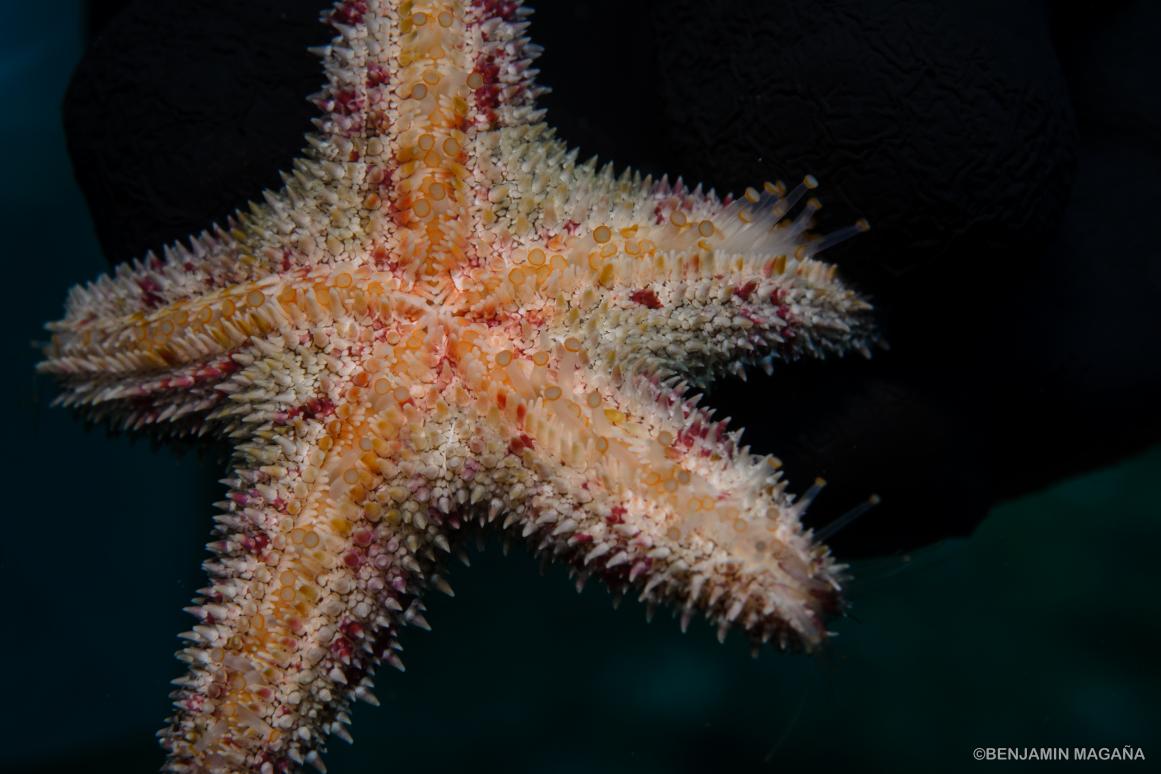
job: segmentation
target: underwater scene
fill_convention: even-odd
[[[1148,227],[1161,204],[1161,107],[1147,74],[1161,9],[1135,2],[1084,13],[1045,3],[636,2],[476,0],[70,2],[0,6],[0,128],[8,154],[0,194],[6,239],[10,496],[0,563],[9,614],[0,644],[7,675],[0,772],[258,771],[619,773],[812,771],[1151,770],[1160,726],[1161,450],[1161,255]]]

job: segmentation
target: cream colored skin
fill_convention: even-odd
[[[756,362],[866,350],[872,341],[866,304],[839,283],[804,234],[814,202],[787,213],[814,181],[789,192],[772,185],[727,205],[709,194],[580,165],[539,121],[520,9],[505,21],[459,2],[369,2],[337,5],[340,35],[323,56],[330,83],[320,99],[326,113],[285,187],[222,228],[73,291],[41,369],[60,378],[63,402],[130,427],[226,435],[236,442],[230,499],[221,505],[208,585],[190,609],[199,619],[179,657],[191,665],[175,695],[175,714],[161,735],[171,771],[278,771],[315,763],[329,733],[345,737],[351,698],[373,699],[370,674],[383,661],[400,667],[396,637],[403,624],[426,626],[420,595],[430,587],[448,590],[438,567],[471,521],[519,531],[537,548],[624,591],[676,607],[684,623],[699,609],[725,630],[736,624],[755,640],[814,647],[825,638],[824,615],[839,604],[838,568],[800,526],[801,504],[786,492],[774,459],[752,456],[688,397],[688,386]]]

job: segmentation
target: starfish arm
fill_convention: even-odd
[[[271,333],[287,326],[282,306],[269,298],[270,283],[248,283],[179,299],[172,303],[126,312],[110,308],[77,316],[74,304],[65,320],[49,325],[54,337],[37,370],[57,376],[62,388],[56,402],[81,408],[94,419],[108,419],[127,430],[160,424],[189,427],[221,404],[227,395],[220,389],[227,377],[255,355],[252,334]],[[122,285],[135,274],[131,270],[108,282],[99,279],[94,288]]]
[[[523,126],[538,121],[544,112],[535,108],[535,98],[546,90],[534,84],[532,62],[540,50],[524,37],[529,11],[514,1],[414,5],[378,0],[342,0],[325,17],[339,32],[332,43],[321,49],[328,81],[314,101],[323,111],[295,178],[301,203],[294,209],[324,249],[310,259],[322,263],[370,257],[379,266],[406,278],[419,294],[437,303],[445,298],[447,274],[475,259],[469,237],[480,215],[466,212],[474,200],[489,196],[489,181],[479,175],[480,139],[505,127]]]
[[[853,350],[868,355],[876,338],[870,316],[871,305],[841,283],[836,267],[816,259],[824,249],[867,227],[863,221],[821,239],[807,232],[820,205],[814,197],[795,208],[818,183],[810,176],[788,193],[782,184],[765,184],[761,193],[751,187],[740,199],[719,200],[713,192],[689,191],[681,184],[642,182],[637,199],[622,196],[603,222],[593,228],[594,249],[600,249],[600,271],[607,272],[594,317],[595,328],[604,331],[593,343],[603,357],[644,373],[679,373],[703,384],[727,371],[743,376],[745,366],[758,363],[769,369],[773,361],[843,354]],[[642,223],[641,211],[649,212],[650,218]]]
[[[257,277],[264,273],[260,260],[249,252],[250,246],[242,243],[238,220],[232,217],[225,229],[217,228],[190,238],[187,245],[175,243],[164,248],[161,256],[151,252],[142,259],[119,265],[113,272],[102,275],[87,284],[74,286],[66,299],[64,319],[48,325],[49,329],[64,336],[75,334],[78,338],[88,332],[91,339],[114,321],[142,320],[158,310]],[[255,206],[264,219],[269,218],[267,209]]]
[[[768,184],[734,201],[663,179],[657,183],[626,168],[618,177],[610,163],[598,170],[595,159],[581,165],[547,127],[540,125],[499,131],[490,143],[486,173],[497,180],[489,206],[488,241],[494,245],[518,244],[497,269],[496,293],[489,303],[508,295],[526,305],[541,296],[557,318],[570,315],[573,328],[585,330],[586,348],[621,368],[648,373],[679,373],[702,384],[725,372],[743,373],[746,365],[846,353],[852,350],[868,353],[875,340],[868,303],[838,280],[836,268],[817,259],[821,251],[867,227],[863,221],[820,239],[807,231],[819,202],[806,196],[818,184],[810,177],[789,192],[780,184]],[[529,192],[539,205],[528,209]]]
[[[578,299],[577,308],[587,309],[581,320],[595,358],[624,370],[650,374],[679,374],[702,386],[727,372],[744,378],[746,366],[760,365],[770,374],[776,361],[793,361],[807,356],[820,358],[857,351],[868,357],[875,340],[868,313],[871,306],[835,279],[833,266],[805,258],[787,267],[784,258],[751,258],[719,259],[705,254],[692,257],[660,258],[647,273],[627,267],[625,280],[590,298],[587,306]],[[660,271],[656,263],[666,263]]]
[[[682,388],[638,375],[611,378],[586,364],[588,359],[574,338],[547,357],[501,354],[478,398],[485,451],[470,501],[489,503],[488,517],[505,514],[504,527],[513,526],[547,553],[564,556],[582,575],[599,574],[618,592],[635,586],[647,602],[670,602],[683,611],[683,626],[694,609],[702,609],[724,631],[736,622],[757,642],[774,636],[781,645],[818,646],[826,635],[823,619],[839,605],[839,572],[825,547],[813,542],[798,520],[814,493],[797,500],[786,493],[776,460],[754,456],[736,446],[736,436],[683,396]]]
[[[423,302],[414,295],[387,289],[391,283],[366,266],[295,268],[191,296],[151,310],[80,318],[73,315],[49,326],[55,335],[38,370],[57,376],[62,386],[60,403],[80,407],[96,419],[108,418],[125,428],[165,425],[201,432],[224,424],[230,431],[230,418],[238,415],[234,394],[249,395],[254,388],[226,381],[242,367],[279,357],[288,349],[312,342],[333,360],[347,350],[370,353],[371,345],[353,333],[366,325],[368,330],[393,325],[405,334],[409,329],[406,320]],[[269,377],[278,388],[266,396],[267,404],[289,410],[301,409],[300,377],[295,360],[287,365],[288,370]]]
[[[456,98],[470,103],[463,123],[483,131],[536,123],[546,112],[536,107],[535,99],[550,90],[535,83],[534,61],[542,50],[525,36],[531,11],[518,0],[432,4],[402,4],[388,0],[340,0],[322,16],[338,33],[330,44],[319,49],[327,84],[312,100],[324,113],[315,123],[319,132],[308,140],[314,158],[336,163],[359,162],[375,142],[387,151],[412,129],[412,120],[427,109],[445,110]]]
[[[237,389],[232,433],[238,440],[228,498],[222,504],[206,569],[212,580],[190,610],[200,621],[185,637],[190,643],[178,656],[190,669],[177,683],[174,715],[161,735],[171,771],[282,771],[319,759],[328,732],[347,738],[348,708],[354,697],[376,702],[370,687],[375,667],[384,661],[402,669],[397,634],[405,623],[427,628],[419,595],[428,586],[447,588],[440,578],[436,551],[451,550],[446,534],[459,523],[430,501],[438,467],[422,448],[424,435],[405,432],[420,416],[403,383],[366,359],[353,371],[313,347],[286,348],[235,373],[227,383]],[[269,384],[279,375],[292,374],[302,403],[290,411],[270,407]],[[359,377],[369,367],[388,385],[378,391]]]

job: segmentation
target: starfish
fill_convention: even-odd
[[[810,234],[815,179],[748,190],[737,200],[577,159],[542,121],[525,10],[517,0],[342,0],[323,16],[339,33],[321,53],[328,83],[315,98],[323,113],[284,186],[217,227],[72,290],[39,369],[60,379],[60,402],[130,430],[227,437],[233,444],[232,466],[205,568],[210,579],[189,610],[198,619],[178,657],[187,664],[162,741],[169,771],[287,771],[320,761],[329,733],[347,739],[351,700],[374,701],[372,675],[384,662],[401,669],[399,633],[406,624],[426,628],[424,594],[433,589],[451,593],[441,568],[471,525],[517,531],[540,552],[649,603],[671,604],[685,624],[701,610],[725,633],[736,625],[755,641],[812,649],[826,638],[825,618],[840,607],[842,569],[799,521],[821,481],[799,498],[788,493],[776,459],[754,455],[691,394],[697,386],[750,365],[867,350],[876,342],[867,304],[815,255],[866,226],[862,222],[820,239]]]

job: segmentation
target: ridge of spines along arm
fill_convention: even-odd
[[[269,284],[252,284],[158,308],[150,312],[58,323],[50,327],[56,332],[38,369],[58,377],[61,387],[56,403],[78,408],[95,420],[110,420],[128,430],[149,426],[206,431],[192,420],[204,417],[226,398],[222,383],[255,356],[263,356],[267,342],[257,346],[256,340],[291,328],[290,313],[273,295]]]
[[[538,72],[533,65],[543,49],[530,41],[526,34],[529,24],[527,19],[533,11],[518,0],[501,3],[473,3],[464,7],[465,18],[469,21],[471,49],[475,56],[468,82],[472,97],[475,124],[482,131],[519,127],[538,124],[547,111],[536,107],[536,98],[551,91],[546,87],[537,85],[535,81]]]
[[[388,57],[394,26],[376,18],[377,36],[368,41],[366,28],[337,25],[341,32],[336,44],[319,50],[326,60],[327,86],[312,99],[325,111],[315,122],[318,131],[307,136],[305,152],[282,175],[284,186],[280,191],[263,191],[259,201],[245,204],[220,223],[182,241],[163,246],[160,256],[151,251],[145,257],[119,265],[115,270],[70,291],[64,322],[133,314],[198,295],[214,288],[256,280],[272,272],[317,261],[326,253],[339,254],[342,240],[362,235],[362,229],[345,229],[329,220],[336,210],[359,212],[358,202],[364,198],[362,188],[384,182],[367,173],[374,168],[366,163],[368,136],[385,135],[390,127],[387,80],[365,83],[359,66],[370,56]]]
[[[182,242],[175,242],[140,259],[121,264],[114,271],[70,292],[63,324],[143,313],[231,285],[254,282],[274,272],[317,263],[327,252],[339,255],[342,241],[362,236],[368,224],[346,229],[330,220],[340,203],[346,212],[359,212],[363,196],[359,186],[367,186],[367,165],[357,160],[366,155],[365,122],[369,116],[379,118],[386,128],[385,106],[387,82],[367,84],[359,76],[359,65],[369,56],[386,56],[392,25],[374,20],[384,37],[368,39],[365,27],[344,25],[339,10],[358,3],[339,3],[330,15],[340,33],[335,46],[317,50],[324,55],[328,85],[313,98],[325,113],[316,122],[317,132],[308,135],[305,152],[282,175],[283,189],[263,192],[259,201],[246,203],[222,222]],[[346,180],[346,191],[336,183]],[[336,103],[335,94],[345,98]]]
[[[228,218],[224,226],[214,226],[181,242],[175,242],[163,247],[160,255],[150,250],[144,257],[123,263],[87,283],[72,286],[66,299],[64,319],[49,325],[49,330],[70,331],[136,315],[145,316],[160,308],[182,302],[230,285],[257,280],[281,261],[280,237],[293,231],[294,226],[284,211],[280,214],[267,206],[253,205],[253,212],[259,212],[269,228],[269,235],[261,241],[246,241],[241,221],[256,218],[238,213]]]
[[[304,244],[303,255],[314,262],[361,248],[370,235],[389,233],[393,181],[389,173],[397,117],[400,26],[395,3],[376,0],[349,0],[338,2],[322,14],[322,21],[335,29],[336,35],[328,44],[309,49],[321,58],[326,81],[321,90],[307,99],[322,112],[313,121],[316,130],[306,136],[306,149],[283,180],[297,220],[318,238],[319,251]]]
[[[726,372],[744,377],[745,366],[759,364],[769,372],[775,361],[843,354],[853,350],[868,356],[877,339],[870,316],[871,305],[839,280],[836,267],[816,259],[819,252],[867,228],[865,220],[821,238],[808,231],[820,203],[807,195],[818,183],[810,176],[789,192],[780,184],[766,184],[762,192],[749,188],[740,199],[722,202],[713,194],[662,181],[652,186],[647,200],[653,211],[643,218],[641,204],[607,207],[604,220],[595,219],[571,241],[572,260],[580,269],[563,288],[572,293],[566,305],[576,314],[596,357],[608,358],[609,364],[640,373],[683,374],[701,385]],[[632,180],[623,175],[625,189],[631,188]]]
[[[263,191],[259,201],[243,205],[223,222],[189,239],[187,244],[176,242],[164,247],[160,256],[152,252],[144,258],[120,265],[115,271],[71,292],[64,322],[133,314],[201,295],[212,289],[255,280],[288,267],[304,266],[321,258],[338,228],[328,219],[340,203],[352,205],[356,185],[367,177],[357,159],[366,155],[366,120],[380,117],[385,129],[389,124],[384,114],[389,83],[366,83],[361,67],[369,56],[386,56],[391,45],[393,25],[373,17],[376,29],[370,39],[361,18],[350,16],[351,9],[365,2],[339,3],[326,16],[340,33],[333,45],[315,50],[323,56],[328,85],[312,98],[324,114],[315,120],[317,131],[307,136],[305,152],[282,175],[284,186],[280,191]],[[351,191],[341,198],[335,192],[341,179],[349,182]]]
[[[438,413],[418,405],[403,382],[367,358],[356,369],[305,349],[301,361],[302,388],[293,405],[268,406],[263,393],[251,394],[249,387],[269,381],[271,365],[257,360],[230,380],[237,385],[233,423],[245,440],[237,448],[210,548],[214,555],[205,565],[211,581],[189,610],[199,619],[179,657],[191,670],[176,683],[175,714],[160,735],[169,754],[168,771],[236,770],[280,771],[287,766],[318,762],[329,732],[347,740],[348,706],[355,697],[378,703],[371,691],[375,667],[383,661],[402,670],[398,633],[405,624],[428,629],[421,596],[429,586],[450,594],[440,569],[461,524],[449,498],[446,460],[430,448],[430,433],[443,433]]]
[[[543,123],[507,127],[481,136],[480,176],[491,182],[483,204],[485,215],[482,227],[490,241],[525,240],[534,233],[538,238],[574,236],[582,224],[604,222],[615,214],[620,222],[649,222],[652,217],[652,179],[629,167],[624,167],[619,174],[611,161],[600,167],[596,156],[578,164],[580,152],[555,137],[555,130]]]
[[[304,156],[284,180],[297,218],[322,223],[315,228],[330,255],[383,245],[398,230],[420,228],[428,210],[436,211],[430,222],[439,224],[442,195],[428,196],[431,182],[457,189],[471,167],[466,140],[470,132],[529,125],[540,120],[544,112],[535,108],[535,98],[547,90],[535,85],[532,61],[540,50],[524,37],[529,11],[516,2],[475,4],[414,3],[400,16],[400,4],[370,0],[345,0],[323,15],[339,33],[331,43],[313,50],[322,57],[328,82],[311,100],[322,110]],[[423,167],[442,167],[430,181]],[[317,200],[321,194],[337,199],[323,207]],[[436,137],[434,144],[422,145],[426,132]],[[328,182],[328,192],[317,191],[320,181]]]
[[[233,431],[239,397],[262,393],[268,405],[295,400],[302,376],[298,363],[306,346],[318,347],[317,362],[338,365],[335,346],[368,346],[365,341],[349,341],[355,320],[381,319],[399,324],[410,310],[408,298],[381,287],[367,267],[352,267],[348,270],[319,270],[269,276],[257,282],[227,287],[199,298],[158,308],[150,313],[55,324],[56,334],[39,369],[57,376],[63,386],[58,402],[81,408],[91,416],[112,419],[129,428],[174,424],[204,433],[211,425]],[[280,367],[268,367],[267,381],[242,386],[249,369],[276,361]]]
[[[216,226],[188,240],[165,247],[160,256],[152,252],[70,291],[63,318],[46,326],[53,335],[38,370],[59,376],[63,384],[62,403],[85,406],[132,400],[136,405],[127,423],[165,421],[207,408],[208,394],[168,409],[177,415],[162,418],[152,404],[165,402],[177,390],[198,393],[235,369],[228,355],[251,335],[281,329],[298,314],[273,298],[304,274],[282,277],[307,232],[291,219],[292,211],[278,195],[270,194],[268,205],[252,205],[250,217],[237,214],[228,219],[225,228]]]
[[[485,463],[470,496],[487,520],[502,518],[502,524],[529,539],[538,550],[563,557],[584,577],[597,573],[617,592],[635,588],[646,603],[669,603],[681,614],[683,627],[696,609],[705,612],[723,636],[733,624],[741,626],[756,643],[773,638],[782,646],[817,647],[827,634],[822,620],[839,606],[839,571],[825,547],[813,543],[798,519],[816,490],[797,500],[786,493],[776,459],[752,455],[737,445],[737,435],[684,394],[684,384],[636,375],[610,380],[589,367],[580,340],[573,339],[546,358],[500,353],[479,399]]]
[[[775,361],[843,354],[853,350],[868,356],[877,339],[870,316],[871,305],[840,281],[835,267],[817,259],[818,252],[868,228],[864,220],[819,239],[807,230],[820,204],[812,198],[802,201],[818,183],[809,177],[789,192],[781,184],[768,184],[762,193],[749,188],[741,199],[724,203],[714,194],[663,179],[655,183],[626,169],[618,177],[608,164],[600,172],[593,161],[565,172],[569,182],[554,196],[542,191],[549,204],[524,225],[542,235],[524,248],[511,251],[484,282],[487,292],[477,302],[479,310],[517,300],[528,306],[542,305],[584,342],[591,355],[625,372],[683,374],[701,385],[724,373],[744,376],[746,365],[759,364],[769,371]],[[495,203],[495,230],[513,232],[521,227],[520,199],[507,194]],[[508,145],[496,158],[516,158],[515,145]],[[533,164],[528,176],[534,186],[541,164]]]

